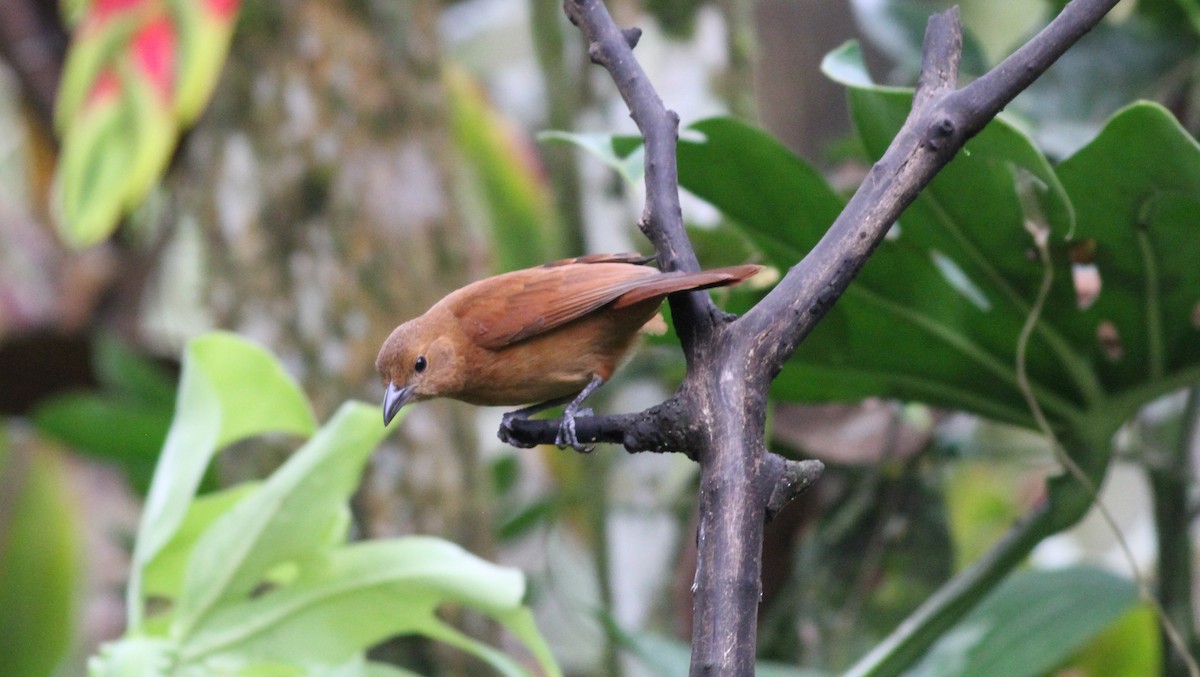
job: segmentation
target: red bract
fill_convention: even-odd
[[[137,32],[132,41],[132,50],[135,64],[140,72],[146,75],[153,85],[155,90],[164,100],[168,100],[173,92],[176,63],[176,39],[175,30],[166,14],[151,20]]]
[[[85,108],[90,108],[120,95],[120,82],[114,69],[108,67],[98,75],[92,87],[87,96]]]
[[[112,16],[138,7],[138,6],[147,4],[150,0],[95,0],[88,14],[92,15],[95,20],[102,21]]]
[[[201,4],[212,14],[217,18],[226,21],[231,20],[238,10],[241,0],[201,0]]]

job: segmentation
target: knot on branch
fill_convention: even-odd
[[[765,519],[768,523],[789,503],[815,483],[824,471],[824,464],[818,460],[790,460],[769,452],[765,458],[764,472],[768,482],[765,506]]]
[[[642,35],[642,30],[637,27],[629,27],[631,28],[622,29],[621,33],[630,49],[632,49],[636,47]]]
[[[588,46],[588,54],[590,61],[594,64],[604,66],[607,62],[603,50],[603,44],[598,41],[591,41]]]
[[[941,151],[947,142],[952,142],[955,135],[958,130],[958,126],[950,116],[943,116],[935,122],[930,125],[925,135],[924,144],[927,148],[935,152]],[[953,144],[952,147],[957,148],[958,144]]]

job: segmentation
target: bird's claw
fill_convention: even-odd
[[[588,416],[592,415],[592,409],[586,409],[578,412],[565,412],[561,422],[555,441],[556,446],[560,449],[569,447],[580,453],[590,453],[595,449],[595,445],[584,445],[579,442],[576,431],[575,418],[578,415]]]
[[[519,448],[534,448],[536,444],[527,442],[517,437],[512,427],[512,422],[516,420],[526,420],[527,416],[518,415],[515,411],[503,414],[497,437],[504,443]]]

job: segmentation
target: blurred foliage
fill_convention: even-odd
[[[439,538],[416,537],[345,544],[350,522],[347,504],[369,456],[386,433],[374,405],[346,402],[322,428],[316,430],[310,407],[296,384],[264,350],[230,334],[214,333],[192,340],[184,354],[178,408],[153,480],[139,530],[128,594],[128,628],[124,639],[105,645],[89,667],[92,675],[217,674],[400,674],[396,669],[364,660],[364,650],[392,635],[419,633],[469,652],[508,676],[529,674],[517,661],[453,628],[438,617],[438,609],[449,602],[475,608],[509,629],[534,656],[546,675],[560,674],[523,601],[525,580],[518,571],[494,566]],[[194,492],[211,457],[229,444],[267,433],[301,435],[309,440],[265,481],[198,496]]]
[[[1111,626],[1135,605],[1137,597],[1136,586],[1130,581],[1099,569],[1074,567],[1049,571],[1022,571],[1007,579],[932,647],[922,661],[906,674],[916,677],[948,677],[952,675],[970,675],[974,677],[1039,677],[1064,663],[1090,640]],[[1152,675],[1154,671],[1121,673]]]
[[[6,674],[33,677],[52,674],[66,659],[74,637],[82,557],[72,493],[63,462],[53,454],[8,448],[6,428],[0,424],[0,650]]]
[[[563,257],[562,230],[529,141],[512,127],[511,123],[493,108],[475,81],[459,68],[447,63],[444,73],[452,118],[452,127],[457,146],[467,159],[466,166],[481,188],[487,223],[491,223],[492,266],[495,273],[525,268]]]
[[[41,401],[31,415],[32,421],[42,433],[69,446],[74,450],[116,463],[124,470],[136,490],[144,495],[148,487],[156,459],[166,437],[175,406],[175,381],[164,369],[111,335],[100,335],[94,341],[94,362],[101,391],[62,394]]]
[[[1196,50],[1200,10],[1178,0],[1140,0],[1085,38],[977,138],[908,211],[858,279],[776,381],[772,395],[779,401],[849,401],[878,396],[921,401],[1026,427],[993,434],[1029,448],[1031,417],[1015,383],[1015,339],[1041,275],[1023,222],[1042,221],[1052,232],[1055,288],[1027,358],[1038,399],[1097,477],[1108,467],[1107,437],[1153,398],[1200,378],[1193,255],[1200,163],[1189,131],[1200,129]],[[190,344],[177,415],[172,377],[108,338],[96,343],[102,392],[68,394],[43,403],[32,417],[39,432],[123,466],[140,490],[148,487],[154,454],[164,451],[137,543],[130,594],[131,634],[98,657],[95,671],[141,675],[166,652],[191,660],[228,638],[204,660],[288,672],[277,657],[329,674],[408,674],[365,659],[361,650],[386,634],[410,629],[464,647],[508,674],[520,674],[511,659],[444,626],[430,610],[438,599],[479,605],[503,619],[550,666],[541,637],[520,617],[524,580],[441,542],[418,538],[346,547],[346,498],[378,435],[377,407],[349,403],[319,430],[305,399],[272,360],[220,334]],[[942,440],[914,461],[867,468],[832,468],[822,484],[822,517],[795,550],[787,586],[761,621],[763,656],[841,671],[951,576],[984,556],[1004,528],[1043,497],[1048,451],[1015,460],[991,449],[947,448]],[[239,2],[209,0],[62,0],[79,29],[64,76],[58,125],[65,138],[58,187],[66,240],[80,246],[103,240],[154,184],[167,163],[179,132],[196,118],[216,77]],[[1093,677],[1156,673],[1163,665],[1154,615],[1132,602],[1129,582],[1086,569],[1019,573],[984,597],[919,663],[916,674],[1036,674],[1068,669]],[[841,210],[846,197],[767,134],[736,120],[713,118],[684,129],[679,149],[681,183],[723,212],[719,227],[689,229],[704,265],[762,261],[781,273],[803,256]],[[491,225],[495,270],[525,267],[564,254],[562,227],[526,140],[461,70],[442,70],[468,213]],[[62,656],[74,574],[62,556],[75,548],[57,463],[37,458],[17,502],[32,501],[52,520],[0,522],[0,544],[38,542],[39,548],[0,548],[0,611],[29,606],[29,576],[57,576],[36,598],[43,613],[3,619],[13,645],[0,653],[42,674]],[[497,508],[489,528],[504,545],[522,547],[540,532],[567,523],[604,580],[612,506],[605,502],[607,465],[549,456],[551,485],[530,495],[531,474],[519,455],[508,452],[488,464]],[[873,84],[853,46],[829,55],[825,71],[848,88],[857,133],[849,163],[877,158],[907,110],[910,93]],[[964,0],[966,78],[984,71],[1061,7],[1059,0]],[[911,83],[927,14],[947,1],[853,2],[866,36],[896,63],[886,82]],[[275,431],[312,439],[269,480],[208,492],[202,480],[212,455],[235,440]],[[630,184],[641,180],[643,157],[638,139],[591,133],[545,132],[543,138],[576,143],[602,159]],[[641,630],[622,631],[610,622],[609,634],[653,674],[681,674],[688,659],[684,644]],[[661,0],[644,4],[668,35],[690,36],[701,0]],[[1096,304],[1080,311],[1070,279],[1082,251],[1099,269],[1105,286]],[[246,7],[260,35],[281,35],[273,4]],[[1041,536],[1070,523],[1091,501],[1071,486],[1069,505]],[[731,310],[745,310],[762,292],[738,288],[729,296]],[[319,189],[306,209],[325,210],[331,175],[319,171]],[[810,672],[764,662],[759,674],[802,675]],[[690,515],[691,489],[683,479],[677,514]],[[333,622],[340,632],[315,638],[308,623]],[[1105,321],[1116,327],[1116,343],[1099,336]],[[288,605],[315,600],[310,616]],[[679,376],[675,363],[651,373]],[[383,618],[413,626],[379,628]],[[1166,106],[1128,103],[1141,96]]]
[[[223,64],[241,0],[65,0],[62,13],[73,22],[73,37],[63,70],[55,114],[55,127],[63,142],[56,178],[56,199],[60,233],[65,241],[78,248],[93,246],[110,236],[121,218],[139,205],[164,171],[181,133],[194,122],[209,98]]]

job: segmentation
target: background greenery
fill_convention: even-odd
[[[646,248],[638,233],[640,155],[626,113],[553,2],[336,2],[245,3],[208,110],[178,144],[163,178],[105,235],[66,239],[101,244],[77,251],[56,239],[52,163],[57,144],[20,60],[7,52],[0,121],[11,141],[0,153],[0,647],[17,675],[76,674],[106,640],[94,669],[125,675],[166,654],[185,656],[180,667],[381,674],[388,662],[422,674],[476,674],[482,660],[505,674],[553,670],[545,645],[568,675],[682,674],[687,658],[696,469],[685,459],[507,449],[493,439],[499,412],[424,402],[384,439],[377,413],[373,354],[390,328],[470,278],[580,252]],[[1200,171],[1194,79],[1200,14],[1185,1],[1127,2],[974,140],[906,213],[858,279],[775,382],[771,423],[776,449],[827,461],[827,476],[768,528],[760,635],[761,674],[836,674],[849,670],[948,579],[999,557],[1018,574],[971,590],[976,608],[908,669],[913,675],[1182,674],[1109,531],[1089,510],[1093,496],[1060,469],[1026,402],[1018,366],[1019,334],[1049,273],[1049,294],[1025,349],[1029,388],[1067,452],[1098,485],[1166,613],[1195,647],[1191,526],[1200,348],[1200,273],[1195,264]],[[904,117],[926,15],[944,2],[790,3],[615,2],[618,21],[647,29],[637,51],[665,99],[684,119],[679,154],[686,217],[706,266],[753,260],[783,271],[814,244]],[[987,3],[964,2],[967,78],[995,64],[1057,10],[1056,2]],[[600,411],[629,411],[657,401],[678,381],[682,364],[670,336],[654,340],[597,401]],[[407,577],[406,560],[440,562],[446,577]],[[308,593],[325,600],[310,617],[279,614]],[[738,289],[719,298],[731,311],[747,307],[762,290]],[[0,29],[11,29],[25,3],[0,8]],[[339,629],[315,643],[312,617]],[[1036,236],[1045,232],[1050,266],[1040,264]],[[335,581],[344,596],[320,596]]]

